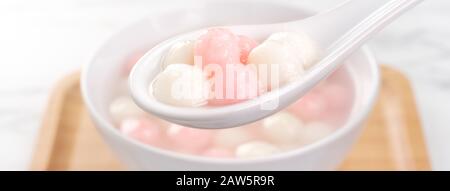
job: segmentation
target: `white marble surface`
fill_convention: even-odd
[[[111,34],[154,9],[162,6],[157,1],[137,0],[0,0],[0,7],[0,75],[0,170],[26,170],[33,150],[35,140],[49,93],[55,82],[69,72],[77,69],[91,57],[93,53]],[[450,30],[450,11],[450,0],[433,0],[427,1],[378,35],[370,44],[380,60],[400,69],[410,77],[416,94],[434,170],[450,170],[450,100]],[[305,0],[304,4],[318,8],[329,7],[343,0]]]

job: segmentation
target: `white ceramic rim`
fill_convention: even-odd
[[[88,72],[92,64],[96,59],[99,52],[107,46],[109,41],[105,41],[97,50],[91,60],[83,65],[81,72],[81,78],[80,82],[82,95],[84,101],[88,109],[93,120],[94,120],[100,125],[95,125],[96,127],[109,132],[120,139],[122,139],[143,150],[165,156],[198,163],[207,163],[215,165],[240,164],[261,163],[289,158],[301,155],[305,155],[313,150],[318,149],[332,143],[359,126],[369,113],[373,106],[379,90],[380,78],[379,68],[374,56],[368,47],[364,46],[362,49],[361,54],[365,56],[368,61],[366,66],[370,68],[371,76],[375,77],[373,86],[369,87],[367,102],[361,105],[361,112],[356,113],[356,114],[337,130],[330,135],[320,140],[308,145],[296,149],[265,157],[258,158],[238,159],[239,158],[225,159],[210,158],[179,153],[165,149],[146,145],[126,136],[118,131],[116,127],[108,120],[101,117],[98,110],[94,106],[93,101],[88,97],[87,76]],[[112,39],[121,34],[121,32],[130,28],[136,23],[140,23],[138,21],[127,26],[117,32],[108,39]],[[306,13],[314,12],[307,9],[302,9]]]

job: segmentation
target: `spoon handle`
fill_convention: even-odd
[[[331,51],[336,47],[340,46],[345,42],[356,39],[361,40],[366,39],[388,24],[405,11],[422,1],[423,0],[348,0],[332,9],[321,13],[317,15],[301,21],[295,21],[291,23],[287,23],[287,26],[296,30],[301,30],[306,32],[319,42],[320,46]],[[363,42],[357,43],[362,44]]]
[[[373,12],[355,26],[351,28],[341,37],[336,41],[329,46],[327,50],[327,56],[320,62],[331,63],[338,63],[342,61],[362,45],[368,40],[376,33],[387,25],[406,11],[421,2],[423,0],[390,0],[381,7]],[[361,0],[354,0],[359,1]]]

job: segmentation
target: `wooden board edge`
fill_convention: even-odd
[[[402,125],[398,127],[398,131],[402,132],[407,136],[397,137],[389,137],[391,138],[391,144],[398,143],[402,143],[403,148],[407,151],[404,155],[398,155],[400,161],[407,161],[402,163],[397,161],[397,168],[400,170],[405,170],[424,171],[432,169],[429,157],[429,153],[427,147],[423,126],[420,118],[415,95],[412,86],[408,77],[398,70],[394,68],[390,67],[382,67],[382,73],[391,73],[391,75],[383,75],[386,76],[398,76],[399,80],[394,82],[406,88],[407,88],[410,93],[405,97],[401,100],[396,100],[410,104],[409,108],[417,112],[411,112],[402,115],[408,115],[402,118],[409,118],[415,120],[411,122],[417,124],[416,126],[412,125],[411,126],[416,128],[411,128],[406,125]],[[411,145],[412,139],[414,139],[414,141],[417,145],[415,147]],[[395,138],[397,138],[397,141],[393,140]]]
[[[51,160],[54,144],[58,129],[61,118],[60,114],[63,108],[64,100],[66,97],[67,90],[71,88],[79,83],[80,75],[80,71],[75,71],[58,81],[55,88],[52,91],[48,99],[47,103],[47,107],[44,114],[39,131],[38,136],[35,141],[35,146],[33,152],[32,158],[30,164],[29,169],[33,171],[41,171],[48,170]]]

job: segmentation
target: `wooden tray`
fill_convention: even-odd
[[[383,66],[382,73],[382,84],[381,93],[377,104],[373,111],[362,135],[350,154],[340,169],[345,170],[429,170],[430,168],[419,119],[417,114],[413,95],[407,79],[401,73]],[[80,76],[78,71],[62,80],[56,88],[50,100],[40,133],[31,166],[31,170],[125,170],[125,168],[115,157],[99,136],[90,120],[80,94],[79,81]]]

